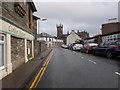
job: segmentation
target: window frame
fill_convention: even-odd
[[[0,45],[1,43],[4,47],[3,51],[4,49],[4,57],[2,58],[4,58],[3,62],[3,66],[0,66],[0,70],[3,70],[5,67],[5,62],[6,64],[5,60],[6,60],[5,56],[5,52],[6,48],[5,50],[6,45],[5,40],[5,35],[1,34],[0,35],[1,36],[3,36],[4,40],[2,41],[0,41]]]

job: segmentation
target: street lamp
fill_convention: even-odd
[[[43,21],[48,20],[45,18],[43,19],[40,20]]]
[[[48,19],[45,18],[41,19],[41,17],[39,21],[46,21]],[[38,34],[40,34],[40,23],[39,26]]]

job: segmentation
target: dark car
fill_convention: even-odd
[[[83,46],[83,47],[81,51],[82,52],[88,53],[92,53],[92,48],[96,47],[97,46],[99,45],[96,43],[85,43]]]
[[[108,58],[117,57],[115,56],[120,56],[120,41],[116,41],[116,42],[102,43],[96,47],[94,48],[93,49],[93,54],[96,55],[104,55]]]

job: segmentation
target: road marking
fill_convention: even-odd
[[[44,67],[47,62],[46,60],[42,67],[39,71],[37,75],[31,85],[30,88],[34,87],[34,86],[36,82],[39,77],[39,76],[44,68]]]
[[[42,77],[50,61],[52,57],[52,53],[50,56],[50,58],[49,56],[47,63],[46,61],[46,65],[41,74],[38,80],[37,81],[35,86],[33,87],[36,88]]]
[[[96,64],[96,62],[91,60],[88,60],[88,61],[93,63]]]
[[[80,57],[83,59],[85,57]]]
[[[51,59],[53,54],[53,49],[52,51],[47,58],[42,66],[42,67],[39,71],[37,75],[34,80],[30,86],[29,90],[31,90],[31,88],[33,88],[37,87],[37,86],[41,79],[47,67],[49,62],[50,62]]]
[[[43,69],[43,71],[40,76],[36,83],[37,84],[33,87],[36,88],[42,77],[47,67],[46,67]],[[48,61],[46,66],[48,65],[49,61]]]
[[[116,75],[120,75],[120,72],[115,72]]]

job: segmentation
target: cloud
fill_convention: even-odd
[[[107,22],[107,20],[111,18],[118,17],[118,9],[117,2],[35,2],[37,9],[39,11],[34,14],[42,18],[47,18],[48,20],[44,22],[40,22],[40,27],[39,27],[41,32],[46,32],[53,35],[56,35],[56,24],[60,24],[60,23],[64,25],[64,33],[66,33],[66,32],[74,29],[75,30],[85,30],[89,32],[91,36],[100,33],[101,25],[102,24]]]

